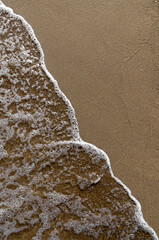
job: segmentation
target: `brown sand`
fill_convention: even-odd
[[[81,136],[84,140],[90,142],[103,149],[109,156],[114,174],[122,180],[131,190],[134,196],[138,199],[141,204],[145,220],[153,227],[157,234],[159,234],[158,228],[159,216],[159,174],[158,176],[159,168],[159,104],[158,90],[159,78],[158,74],[159,60],[158,50],[159,52],[158,3],[152,0],[118,0],[113,1],[103,0],[94,1],[90,0],[77,1],[73,0],[40,0],[36,1],[32,0],[4,0],[3,3],[14,9],[15,12],[21,15],[32,25],[37,37],[41,44],[45,54],[45,61],[48,69],[53,75],[58,82],[61,89],[71,101],[72,104],[75,109]]]

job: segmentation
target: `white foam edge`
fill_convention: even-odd
[[[60,99],[61,97],[62,99],[65,103],[67,107],[68,115],[71,125],[73,132],[73,138],[74,142],[76,140],[80,141],[81,140],[79,132],[78,123],[76,118],[75,117],[75,111],[71,103],[65,95],[60,89],[57,82],[54,78],[49,72],[46,67],[44,60],[44,53],[40,43],[36,37],[34,31],[31,26],[31,25],[27,23],[25,19],[21,16],[17,14],[15,14],[11,8],[7,7],[0,1],[0,8],[4,9],[6,11],[10,14],[16,19],[21,20],[21,21],[23,25],[26,29],[32,40],[36,45],[38,49],[40,54],[40,58],[39,62],[42,68],[53,84],[55,91]]]
[[[120,184],[128,194],[129,197],[135,202],[136,206],[136,214],[138,225],[139,223],[142,229],[143,226],[143,232],[144,230],[148,232],[149,232],[154,239],[154,240],[158,240],[157,234],[155,232],[146,222],[143,217],[143,214],[141,210],[141,205],[136,198],[132,196],[131,191],[123,182],[116,177],[115,177],[113,173],[108,155],[102,150],[98,148],[92,144],[86,142],[81,139],[79,132],[77,120],[75,117],[75,111],[71,103],[60,89],[57,82],[49,72],[46,67],[44,60],[44,53],[40,44],[36,37],[33,29],[32,28],[26,21],[23,17],[17,14],[13,13],[13,9],[6,7],[0,0],[0,7],[6,10],[16,18],[21,20],[22,23],[27,30],[30,35],[31,39],[35,42],[39,50],[41,56],[40,57],[40,62],[43,69],[54,85],[58,96],[62,98],[68,107],[69,113],[71,115],[70,120],[71,121],[74,132],[74,139],[72,139],[76,142],[70,141],[61,141],[54,143],[54,145],[63,144],[79,144],[84,146],[84,147],[88,146],[90,147],[99,153],[105,156],[105,159],[110,171],[111,177],[116,180],[116,182]]]
[[[144,219],[143,214],[141,210],[141,205],[137,199],[132,195],[131,191],[121,180],[114,176],[111,166],[109,157],[108,156],[103,150],[98,148],[94,145],[85,141],[81,140],[82,141],[74,141],[76,142],[70,141],[61,141],[52,143],[53,146],[60,145],[69,144],[67,145],[74,144],[74,145],[76,144],[85,148],[88,148],[88,146],[90,151],[91,149],[92,153],[94,149],[99,155],[99,156],[103,156],[105,158],[106,164],[109,169],[111,176],[119,185],[121,185],[128,194],[129,198],[135,203],[136,207],[136,213],[135,217],[139,227],[144,231],[149,233],[153,238],[155,240],[159,240],[158,236],[157,235],[154,230],[150,227]]]
[[[0,2],[0,8],[2,8],[9,11],[9,12],[13,13],[13,10],[10,8],[5,6],[1,0]]]

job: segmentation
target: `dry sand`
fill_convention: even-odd
[[[159,30],[158,23],[159,15],[158,2],[151,0],[77,0],[13,0],[3,0],[4,4],[13,8],[15,13],[22,15],[32,26],[38,39],[41,44],[45,54],[45,60],[47,68],[58,82],[61,89],[70,100],[75,109],[82,139],[93,144],[102,149],[108,154],[114,174],[126,184],[131,190],[133,195],[138,199],[141,204],[144,217],[147,222],[156,232],[159,236],[159,173],[159,54]]]

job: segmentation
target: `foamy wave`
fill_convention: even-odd
[[[118,179],[112,173],[108,156],[101,150],[81,140],[74,111],[70,102],[60,90],[56,81],[47,70],[44,61],[43,51],[30,25],[21,17],[15,14],[0,1],[0,12],[1,24],[0,28],[1,40],[0,81],[0,125],[1,131],[0,144],[0,187],[1,191],[0,214],[0,235],[2,239],[16,239],[23,238],[36,240],[45,239],[86,239],[158,239],[155,233],[144,220],[139,202],[132,196],[130,190]]]

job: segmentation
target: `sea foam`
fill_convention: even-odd
[[[60,90],[56,81],[47,70],[44,61],[43,51],[30,25],[20,16],[13,13],[12,9],[6,7],[0,0],[0,120],[0,199],[0,239],[31,239],[35,240],[46,239],[121,239],[125,240],[132,239],[158,239],[155,233],[144,220],[139,202],[132,196],[130,190],[118,179],[113,175],[108,156],[101,150],[90,144],[85,142],[80,138],[78,126],[74,110],[70,102]]]

